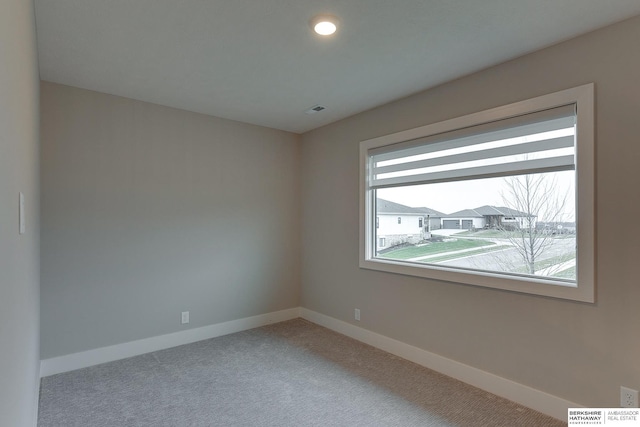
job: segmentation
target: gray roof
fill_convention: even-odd
[[[506,207],[499,207],[486,205],[481,207],[475,208],[475,211],[480,212],[483,216],[494,215],[499,215],[521,217],[526,217],[530,214],[510,208]]]
[[[447,215],[441,212],[430,208],[424,207],[419,207],[417,208],[412,208],[417,211],[430,216],[433,217],[443,217]]]
[[[452,213],[453,214],[445,215],[448,217],[473,217],[496,216],[523,217],[528,217],[528,214],[517,210],[506,207],[499,207],[487,205],[472,209],[467,209]]]
[[[483,217],[483,215],[476,211],[472,209],[467,209],[459,211],[458,211],[448,215],[445,216],[450,217],[455,217],[457,218],[462,217]]]
[[[499,207],[487,205],[475,208],[458,211],[448,215],[430,208],[424,207],[411,207],[383,199],[377,198],[376,203],[376,212],[384,214],[403,214],[420,215],[433,217],[456,218],[464,217],[469,218],[475,217],[480,218],[488,216],[528,217],[526,213],[506,207]]]
[[[428,215],[432,217],[442,217],[447,216],[443,213],[426,207],[418,207],[416,208],[389,201],[383,199],[377,198],[376,203],[376,210],[378,213],[397,214]]]

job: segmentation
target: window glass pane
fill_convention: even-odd
[[[375,190],[377,223],[375,257],[420,264],[428,264],[460,268],[465,270],[540,277],[552,277],[571,284],[576,283],[576,226],[575,171],[556,172],[386,188]],[[424,219],[424,226],[418,228],[405,226],[398,221],[399,215]]]

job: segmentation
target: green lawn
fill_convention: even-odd
[[[487,241],[468,239],[456,239],[455,241],[443,242],[435,242],[420,246],[416,246],[406,247],[378,255],[382,258],[397,259],[406,259],[435,254],[467,249],[494,245],[495,243]]]
[[[429,263],[433,264],[451,260],[462,257],[477,255],[482,255],[490,252],[503,250],[507,247],[503,246],[496,246],[490,247],[482,247],[478,249],[462,253],[447,254],[447,253],[440,256],[435,256],[424,261],[425,263]]]

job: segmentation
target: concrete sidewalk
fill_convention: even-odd
[[[479,251],[484,248],[491,248],[493,252],[497,247],[510,247],[513,245],[507,244],[500,243],[490,246],[469,248],[467,249],[463,249],[455,251],[445,252],[441,252],[434,254],[423,256],[406,259],[406,261],[422,261],[439,257],[444,256],[462,254],[474,251]],[[480,251],[477,255],[483,255]]]

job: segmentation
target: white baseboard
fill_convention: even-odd
[[[516,382],[506,379],[490,373],[382,335],[367,330],[351,324],[304,308],[300,308],[300,317],[385,351],[464,382],[494,394],[561,420],[567,421],[567,408],[583,406]]]
[[[38,427],[39,404],[40,392],[39,394],[40,388],[40,380],[41,364],[38,364],[36,359],[36,366],[37,372],[34,379],[35,384],[33,390],[35,391],[33,397],[34,403],[32,407],[33,412],[32,419],[32,427]]]
[[[40,364],[40,376],[43,377],[122,359],[160,350],[242,331],[270,324],[300,317],[300,308],[293,308],[284,310],[192,329],[100,348],[42,360]]]

